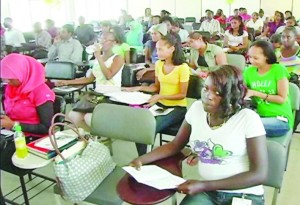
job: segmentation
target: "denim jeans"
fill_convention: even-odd
[[[163,130],[170,126],[179,123],[177,122],[182,122],[184,118],[187,111],[186,107],[180,107],[176,106],[178,107],[174,107],[174,110],[168,114],[166,115],[157,116],[156,119],[156,134],[161,132]],[[138,143],[136,143],[137,150],[139,155],[140,156],[146,153],[147,151],[147,145]]]
[[[285,135],[289,130],[290,129],[289,126],[288,122],[285,122],[276,118],[277,117],[261,117],[262,122],[266,131],[266,136],[269,137],[277,137]]]
[[[194,195],[187,195],[180,204],[181,205],[231,205],[232,203],[232,199],[233,197],[242,198],[248,199],[252,201],[252,205],[264,205],[264,196],[262,195],[245,194],[239,193],[230,193],[214,191],[209,191],[211,192],[204,192]]]

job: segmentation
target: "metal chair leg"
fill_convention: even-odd
[[[24,200],[25,205],[29,205],[29,201],[26,188],[24,178],[23,176],[18,177],[20,178],[21,186],[23,194]]]

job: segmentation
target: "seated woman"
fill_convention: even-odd
[[[227,64],[227,60],[226,55],[222,49],[222,48],[216,45],[208,43],[207,39],[203,36],[202,36],[200,32],[196,31],[189,35],[188,41],[191,48],[190,54],[189,65],[191,68],[195,69],[199,76],[204,78],[207,76],[208,72],[216,68],[216,66]]]
[[[248,47],[248,35],[247,31],[244,30],[244,25],[241,17],[239,16],[235,17],[233,17],[230,22],[232,24],[231,25],[230,29],[225,31],[224,42],[224,47],[228,47],[229,48],[228,53],[232,53],[243,54],[245,53]]]
[[[257,106],[257,112],[260,116],[266,131],[266,137],[274,137],[281,136],[287,133],[293,126],[294,121],[290,103],[288,96],[289,85],[288,81],[289,75],[286,69],[283,65],[277,64],[277,60],[273,49],[271,43],[261,40],[253,43],[248,53],[251,65],[244,72],[244,79],[248,88],[247,97],[251,97]]]
[[[265,27],[263,33],[259,36],[257,36],[257,39],[267,37],[265,38],[270,38],[274,33],[275,35],[276,30],[280,27],[284,25],[285,25],[284,20],[284,16],[282,12],[277,11],[275,12],[274,21],[268,22],[266,29]]]
[[[96,81],[96,90],[102,88],[102,86],[114,86],[121,87],[121,75],[124,64],[124,59],[119,55],[114,54],[112,50],[117,41],[113,33],[106,33],[102,35],[101,42],[101,46],[96,44],[97,49],[94,54],[97,61],[93,64],[92,72],[89,77],[87,77],[71,80],[64,80],[56,82],[56,86],[71,85],[77,85],[88,84]],[[77,126],[78,124],[85,123],[89,128],[91,124],[91,119],[92,113],[84,113],[72,111],[69,114],[69,116]]]
[[[195,153],[187,159],[187,163],[193,165],[198,164],[198,171],[203,180],[188,180],[177,187],[177,191],[186,195],[180,205],[217,204],[232,204],[233,197],[243,198],[251,200],[253,205],[260,205],[264,204],[264,190],[262,184],[265,180],[267,176],[267,151],[265,133],[264,128],[257,114],[253,111],[242,106],[243,99],[246,90],[243,84],[242,75],[239,69],[229,65],[223,65],[217,70],[210,72],[205,81],[205,85],[202,90],[201,101],[196,101],[188,111],[179,131],[174,140],[157,148],[151,152],[136,159],[131,162],[131,166],[138,167],[162,159],[172,156],[180,152],[188,143]]]
[[[300,47],[297,42],[297,33],[295,28],[291,27],[286,27],[288,28],[285,28],[281,36],[282,46],[280,51],[280,55],[278,59],[279,63],[285,65],[288,71],[290,72],[294,72],[300,75]]]
[[[130,62],[130,47],[126,42],[125,34],[124,33],[121,27],[117,26],[113,26],[110,30],[109,32],[111,32],[114,34],[114,38],[116,42],[116,43],[113,48],[113,53],[117,55],[120,55],[124,60],[126,64],[129,64]]]
[[[153,92],[158,94],[153,95],[149,102],[149,106],[156,104],[161,107],[166,108],[175,108],[169,114],[156,117],[156,133],[160,132],[166,128],[172,125],[182,121],[186,112],[186,108],[187,104],[186,97],[188,85],[189,77],[189,68],[185,61],[184,55],[180,45],[176,40],[175,37],[170,34],[168,34],[156,43],[156,47],[159,60],[155,63],[155,84],[148,86],[141,86],[128,88],[124,88],[125,90],[130,91],[136,91]],[[139,155],[146,153],[146,145],[137,145]]]
[[[155,64],[158,59],[156,44],[162,37],[167,35],[167,25],[165,24],[159,24],[151,27],[150,31],[152,40],[147,41],[145,45],[145,63],[150,67],[141,70],[138,72],[137,73],[136,78],[137,76],[137,80],[141,80],[145,73],[154,71]]]
[[[142,24],[136,21],[132,21],[129,23],[129,27],[130,29],[126,34],[126,43],[130,46],[134,48],[136,48],[137,52],[142,52],[143,48],[143,28]]]
[[[1,60],[1,71],[0,73],[1,79],[7,82],[4,95],[4,105],[5,115],[1,114],[1,127],[12,130],[16,122],[20,123],[22,130],[26,136],[26,141],[28,142],[47,135],[50,126],[54,111],[53,110],[53,105],[55,98],[55,93],[45,84],[45,70],[43,66],[33,58],[31,57],[19,54],[9,54]],[[1,166],[6,166],[7,162],[11,166],[11,157],[15,150],[14,142],[10,141],[6,148],[1,153]]]

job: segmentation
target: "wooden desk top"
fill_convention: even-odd
[[[127,173],[120,181],[117,187],[117,191],[121,199],[128,203],[133,204],[141,204],[145,205],[149,204],[154,204],[162,202],[173,196],[177,192],[174,189],[160,190],[154,188],[138,182],[132,177]],[[181,165],[182,161],[185,157],[182,153],[177,154],[177,155],[152,163],[167,170],[173,174],[182,177],[182,167]]]

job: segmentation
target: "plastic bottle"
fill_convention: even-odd
[[[16,157],[20,158],[24,159],[23,158],[27,157],[28,153],[28,149],[26,143],[25,137],[22,131],[22,129],[19,123],[16,123],[14,127],[15,131],[14,138],[16,150]]]

